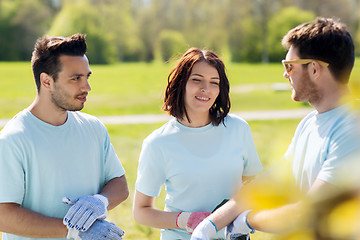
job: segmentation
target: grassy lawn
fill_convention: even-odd
[[[160,109],[162,105],[163,94],[167,83],[167,76],[174,63],[165,64],[157,63],[127,63],[125,64],[103,65],[97,65],[91,66],[93,73],[91,77],[90,82],[92,88],[84,111],[96,115],[118,115],[129,114],[162,113]],[[271,84],[279,82],[287,83],[282,76],[282,68],[281,64],[258,65],[240,64],[233,64],[228,64],[227,70],[231,87],[232,111],[271,109],[286,109],[303,107],[302,104],[289,101],[289,91],[284,91],[276,92],[271,89]],[[24,62],[14,63],[0,62],[0,71],[2,75],[0,82],[0,118],[10,118],[19,111],[27,107],[33,100],[36,94],[35,85],[31,72],[30,63]],[[254,88],[250,91],[237,91],[239,87],[250,85]],[[263,88],[264,83],[267,84],[268,88]]]
[[[151,113],[160,114],[162,102],[163,92],[167,82],[167,75],[174,64],[146,63],[121,63],[112,65],[97,65],[91,66],[93,73],[90,82],[92,89],[84,111],[97,116],[110,115],[137,114]],[[264,65],[256,64],[242,64],[228,63],[227,70],[231,88],[232,111],[242,111],[303,108],[308,106],[301,103],[295,103],[290,100],[290,91],[273,91],[272,86],[277,82],[287,83],[287,80],[282,77],[283,69],[280,63]],[[135,223],[132,216],[132,204],[134,188],[136,177],[137,163],[143,139],[155,129],[160,127],[162,123],[156,124],[120,125],[111,125],[107,126],[113,145],[125,169],[130,191],[129,199],[111,212],[108,217],[126,231],[126,239],[159,239],[159,231]],[[10,118],[18,112],[30,105],[36,95],[35,88],[29,62],[20,62],[12,63],[0,62],[1,77],[0,82],[0,118]],[[266,169],[278,162],[289,144],[299,120],[289,120],[253,121],[249,122],[257,149],[261,160]],[[351,80],[351,86],[354,92],[360,97],[360,64],[357,60]],[[271,235],[256,233],[251,239],[271,239]],[[156,205],[161,209],[164,204],[164,192],[157,200]]]
[[[158,63],[119,63],[111,65],[95,65],[91,66],[93,73],[90,82],[92,88],[84,111],[94,115],[121,115],[128,114],[161,113],[162,100],[167,81],[167,75],[175,63],[162,64]],[[282,77],[283,69],[280,63],[276,63],[264,65],[256,64],[244,64],[228,63],[227,70],[231,88],[232,111],[266,110],[275,109],[290,109],[306,107],[307,105],[290,101],[290,91],[274,91],[273,84],[281,83],[287,86],[287,80]],[[34,99],[36,92],[29,62],[18,62],[12,63],[0,62],[0,71],[2,75],[0,81],[0,118],[10,118],[19,111],[27,107]],[[351,87],[358,97],[360,96],[360,67],[357,60],[351,79]]]

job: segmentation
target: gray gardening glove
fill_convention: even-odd
[[[68,231],[67,239],[71,239],[72,238],[76,240],[122,240],[122,236],[124,235],[124,231],[114,224],[106,221],[104,220],[96,220],[88,230],[84,232],[71,228]]]
[[[244,235],[248,235],[249,233],[253,233],[256,231],[248,225],[247,221],[247,217],[248,213],[252,210],[248,210],[243,212],[231,223],[231,224],[226,227],[225,231],[226,239],[229,240],[234,240]]]
[[[63,198],[63,202],[70,205],[73,205],[68,211],[63,219],[63,223],[69,228],[74,228],[79,231],[87,231],[94,222],[98,219],[105,219],[107,215],[107,208],[109,203],[107,198],[105,196],[98,194],[91,196],[92,195],[85,196],[75,200],[72,200],[68,198]]]

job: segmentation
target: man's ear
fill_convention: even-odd
[[[318,79],[320,76],[320,69],[321,67],[319,63],[315,61],[314,61],[312,62],[311,63],[311,74],[312,74],[314,79]]]
[[[48,89],[49,87],[50,89],[50,83],[51,85],[52,78],[51,76],[44,72],[43,71],[40,75],[40,80],[41,86]]]

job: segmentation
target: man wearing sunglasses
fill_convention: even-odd
[[[310,103],[314,110],[300,122],[290,145],[283,158],[291,162],[293,175],[300,190],[311,200],[333,195],[346,190],[345,186],[353,188],[356,181],[359,185],[358,173],[354,169],[358,169],[360,157],[360,138],[359,131],[360,117],[353,109],[359,109],[359,101],[353,100],[348,85],[350,76],[354,63],[354,46],[352,38],[345,25],[332,19],[318,18],[311,22],[300,25],[289,31],[284,37],[282,41],[283,46],[287,49],[286,59],[282,61],[285,71],[283,76],[290,81],[292,93],[292,100]],[[192,236],[191,240],[210,239],[217,230],[226,226],[227,239],[234,239],[239,235],[251,233],[255,230],[267,232],[283,233],[293,226],[298,227],[304,218],[308,217],[303,210],[304,200],[277,208],[259,211],[250,209],[246,204],[240,202],[246,190],[246,185],[239,193],[236,199],[232,199],[198,225]],[[311,220],[306,218],[305,222],[310,222]],[[311,212],[317,212],[312,207]],[[250,183],[249,186],[257,183]]]

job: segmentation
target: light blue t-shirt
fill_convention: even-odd
[[[26,109],[15,116],[4,128],[0,133],[0,203],[12,202],[17,203],[26,208],[50,217],[63,218],[69,209],[68,205],[61,202],[63,197],[77,198],[86,195],[99,193],[107,182],[116,177],[122,176],[125,172],[110,142],[108,133],[104,125],[96,118],[87,114],[78,112],[68,112],[67,122],[60,126],[53,126],[38,119]],[[3,233],[3,240],[20,240],[31,239]]]
[[[186,127],[173,118],[160,128],[156,130],[144,140],[140,156],[136,186],[136,190],[148,196],[156,197],[160,194],[161,187],[165,184],[166,193],[165,210],[173,212],[213,211],[215,207],[225,199],[231,198],[242,185],[242,176],[254,176],[262,170],[262,166],[256,151],[249,126],[244,120],[233,115],[228,115],[225,119],[225,126],[221,122],[219,126],[208,125],[198,128]],[[162,230],[162,239],[189,239],[190,235],[185,230],[179,229]],[[219,232],[217,236],[224,238],[224,234]]]
[[[343,166],[356,157],[359,159],[360,149],[360,138],[358,129],[360,125],[359,119],[350,108],[351,104],[347,104],[326,112],[320,114],[316,111],[311,112],[301,121],[297,128],[291,143],[284,157],[292,162],[292,168],[295,179],[301,190],[305,193],[309,190],[314,182],[317,178],[332,184],[338,185],[342,180],[339,178],[347,176],[340,176],[339,172]]]

